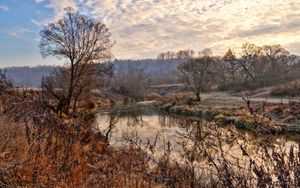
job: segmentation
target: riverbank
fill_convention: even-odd
[[[123,112],[142,109],[146,106],[153,105],[159,109],[167,113],[190,116],[194,116],[200,118],[204,118],[208,120],[217,122],[220,126],[233,125],[238,128],[265,134],[300,134],[300,103],[298,99],[276,98],[264,98],[256,93],[252,96],[243,98],[242,94],[223,92],[213,92],[211,93],[203,94],[201,102],[196,102],[191,99],[191,93],[179,93],[153,97],[148,101],[143,101],[139,102],[133,101],[126,101],[129,103],[124,103],[124,99],[120,100],[97,100],[96,104],[93,111],[99,113]],[[249,101],[249,106],[247,106],[247,100]]]
[[[175,99],[173,102],[167,101],[160,102],[157,106],[159,109],[168,113],[182,115],[194,116],[217,122],[218,124],[223,126],[231,124],[238,128],[257,132],[261,133],[280,134],[284,134],[288,133],[293,134],[300,134],[300,103],[296,102],[281,103],[277,103],[277,101],[267,102],[254,101],[252,106],[246,106],[246,104],[243,105],[242,101],[236,100],[235,102],[231,102],[233,106],[224,105],[225,102],[221,102],[222,105],[213,105],[209,104],[209,100],[213,101],[213,98],[208,98],[208,99],[198,103],[195,102],[187,104],[188,103],[180,103],[178,104]],[[223,101],[228,99],[223,99]]]

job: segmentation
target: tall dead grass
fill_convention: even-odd
[[[78,114],[72,118],[60,117],[51,111],[45,102],[39,100],[38,93],[27,92],[11,91],[10,95],[6,94],[1,96],[1,104],[2,106],[0,128],[1,133],[0,140],[0,187],[17,187],[21,186],[30,187],[129,187],[133,186],[142,187],[151,183],[150,179],[145,176],[146,165],[143,153],[137,150],[131,149],[116,150],[108,145],[101,133],[96,131],[93,126],[94,118],[93,114]]]
[[[171,150],[167,148],[165,154],[157,161],[155,169],[149,167],[150,156],[135,144],[120,148],[114,148],[105,141],[105,136],[94,128],[94,114],[77,114],[72,117],[62,117],[54,113],[45,101],[40,100],[38,92],[28,91],[12,91],[1,95],[0,102],[1,107],[0,118],[0,187],[285,187],[300,187],[300,157],[299,146],[292,147],[288,150],[276,150],[266,145],[262,146],[259,154],[263,160],[252,158],[248,153],[249,147],[240,145],[244,158],[250,162],[245,165],[240,165],[239,161],[233,162],[228,159],[220,144],[221,157],[216,160],[202,146],[197,144],[193,150],[187,152],[187,163],[183,164],[170,158]],[[198,152],[201,148],[201,156],[207,160],[213,170],[205,172],[196,165]]]

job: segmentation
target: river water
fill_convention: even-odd
[[[176,116],[163,113],[153,107],[149,106],[133,110],[129,110],[110,113],[99,113],[97,116],[97,122],[100,132],[104,134],[109,132],[108,136],[110,144],[115,147],[122,147],[130,144],[141,148],[146,151],[156,159],[167,154],[175,161],[181,163],[187,163],[192,160],[198,163],[205,163],[208,156],[217,161],[221,156],[225,156],[229,160],[234,161],[241,160],[245,155],[243,148],[251,158],[258,160],[264,160],[260,157],[263,147],[267,147],[267,149],[285,149],[288,151],[291,145],[299,143],[299,136],[294,136],[264,135],[238,129],[233,126],[222,126],[218,125],[214,122],[209,122],[205,120],[193,117],[180,116]]]

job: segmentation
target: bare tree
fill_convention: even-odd
[[[212,56],[212,52],[213,54],[212,49],[208,48],[206,48],[202,50],[203,51],[198,52],[199,56]]]
[[[164,52],[159,54],[157,58],[159,60],[163,60],[176,59],[177,57],[176,52],[168,51],[169,52]]]
[[[271,83],[275,81],[277,82],[284,79],[287,76],[288,72],[289,52],[279,45],[264,45],[262,48],[262,57],[265,70],[264,69],[265,74],[263,79],[266,81]]]
[[[200,93],[208,89],[212,84],[215,76],[214,69],[214,61],[213,57],[210,56],[205,53],[204,52],[205,55],[196,58],[192,58],[187,61],[187,62],[180,65],[178,67],[179,76],[190,89],[196,96],[197,101],[201,101]]]
[[[245,43],[242,47],[242,55],[238,62],[239,64],[239,68],[241,72],[244,76],[244,80],[247,82],[251,81],[252,82],[258,81],[257,80],[256,74],[258,69],[257,68],[259,63],[259,59],[261,55],[261,47],[259,47],[253,44],[247,43]]]
[[[44,27],[42,31],[40,32],[41,38],[39,46],[43,57],[51,56],[55,56],[67,59],[66,65],[60,70],[56,71],[55,75],[44,80],[42,84],[46,91],[51,94],[54,98],[58,100],[57,111],[63,112],[68,114],[70,107],[73,106],[73,111],[75,111],[78,97],[84,93],[90,90],[91,85],[94,81],[93,78],[99,74],[99,65],[96,64],[101,63],[110,58],[111,54],[110,50],[112,46],[111,39],[110,41],[111,34],[105,24],[101,23],[101,22],[80,14],[79,12],[70,11],[66,13],[65,17],[54,23],[51,23]]]
[[[227,52],[226,52],[222,58],[222,59],[226,65],[225,64],[226,68],[225,69],[227,70],[230,76],[230,78],[225,80],[228,80],[226,81],[230,80],[231,85],[235,85],[234,84],[236,81],[236,74],[238,70],[238,65],[236,56],[234,52],[230,49],[229,48]]]
[[[279,45],[265,45],[261,47],[253,44],[245,43],[242,48],[242,55],[238,62],[238,66],[239,70],[243,76],[244,83],[249,83],[250,81],[252,85],[257,86],[261,86],[274,83],[274,82],[278,82],[283,81],[287,78],[289,69],[289,65],[293,59],[289,54],[289,52]]]
[[[192,50],[189,49],[185,50],[180,50],[176,52],[168,51],[169,52],[160,53],[157,58],[159,60],[165,60],[176,59],[180,59],[185,60],[191,58],[195,55],[195,52]]]
[[[193,50],[192,50],[186,49],[188,50],[181,50],[176,53],[177,59],[181,59],[185,60],[193,57],[195,53]]]
[[[264,45],[262,48],[262,49],[264,53],[264,55],[265,55],[271,59],[282,59],[289,55],[289,52],[282,47],[281,45],[276,44],[274,45]]]

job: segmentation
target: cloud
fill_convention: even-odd
[[[36,3],[40,3],[44,1],[45,0],[35,0]]]
[[[36,26],[40,27],[44,24],[42,23],[41,22],[34,19],[29,20]]]
[[[292,53],[296,53],[300,51],[300,41],[296,42],[293,42],[289,43],[284,46],[285,47],[289,49],[290,49],[291,54]]]
[[[6,33],[10,36],[15,37],[20,37],[25,33],[30,32],[30,30],[26,28],[22,27],[18,27],[16,28],[11,29]]]
[[[267,35],[272,34],[272,35],[276,34],[287,33],[296,32],[300,30],[300,21],[299,23],[300,18],[300,14],[289,14],[279,19],[274,18],[271,22],[272,23],[265,23],[263,26],[260,22],[259,24],[249,29],[245,30],[241,30],[234,34],[234,35],[242,37],[249,37],[254,36]]]
[[[7,6],[1,5],[0,6],[0,12],[3,11],[9,11],[9,8]]]
[[[213,48],[215,54],[221,54],[225,52],[227,48],[237,48],[241,46],[243,42],[249,41],[257,44],[272,43],[280,43],[285,46],[289,47],[288,44],[300,42],[300,5],[297,0],[275,0],[271,1],[267,0],[192,0],[188,1],[178,0],[144,0],[142,1],[132,0],[51,0],[46,7],[53,9],[55,14],[51,20],[56,20],[62,16],[66,7],[71,7],[82,12],[103,20],[111,30],[113,35],[113,39],[117,42],[113,50],[116,58],[143,58],[154,57],[162,51],[191,48],[199,51],[207,47]],[[299,48],[292,47],[296,49],[296,53],[300,54]]]

